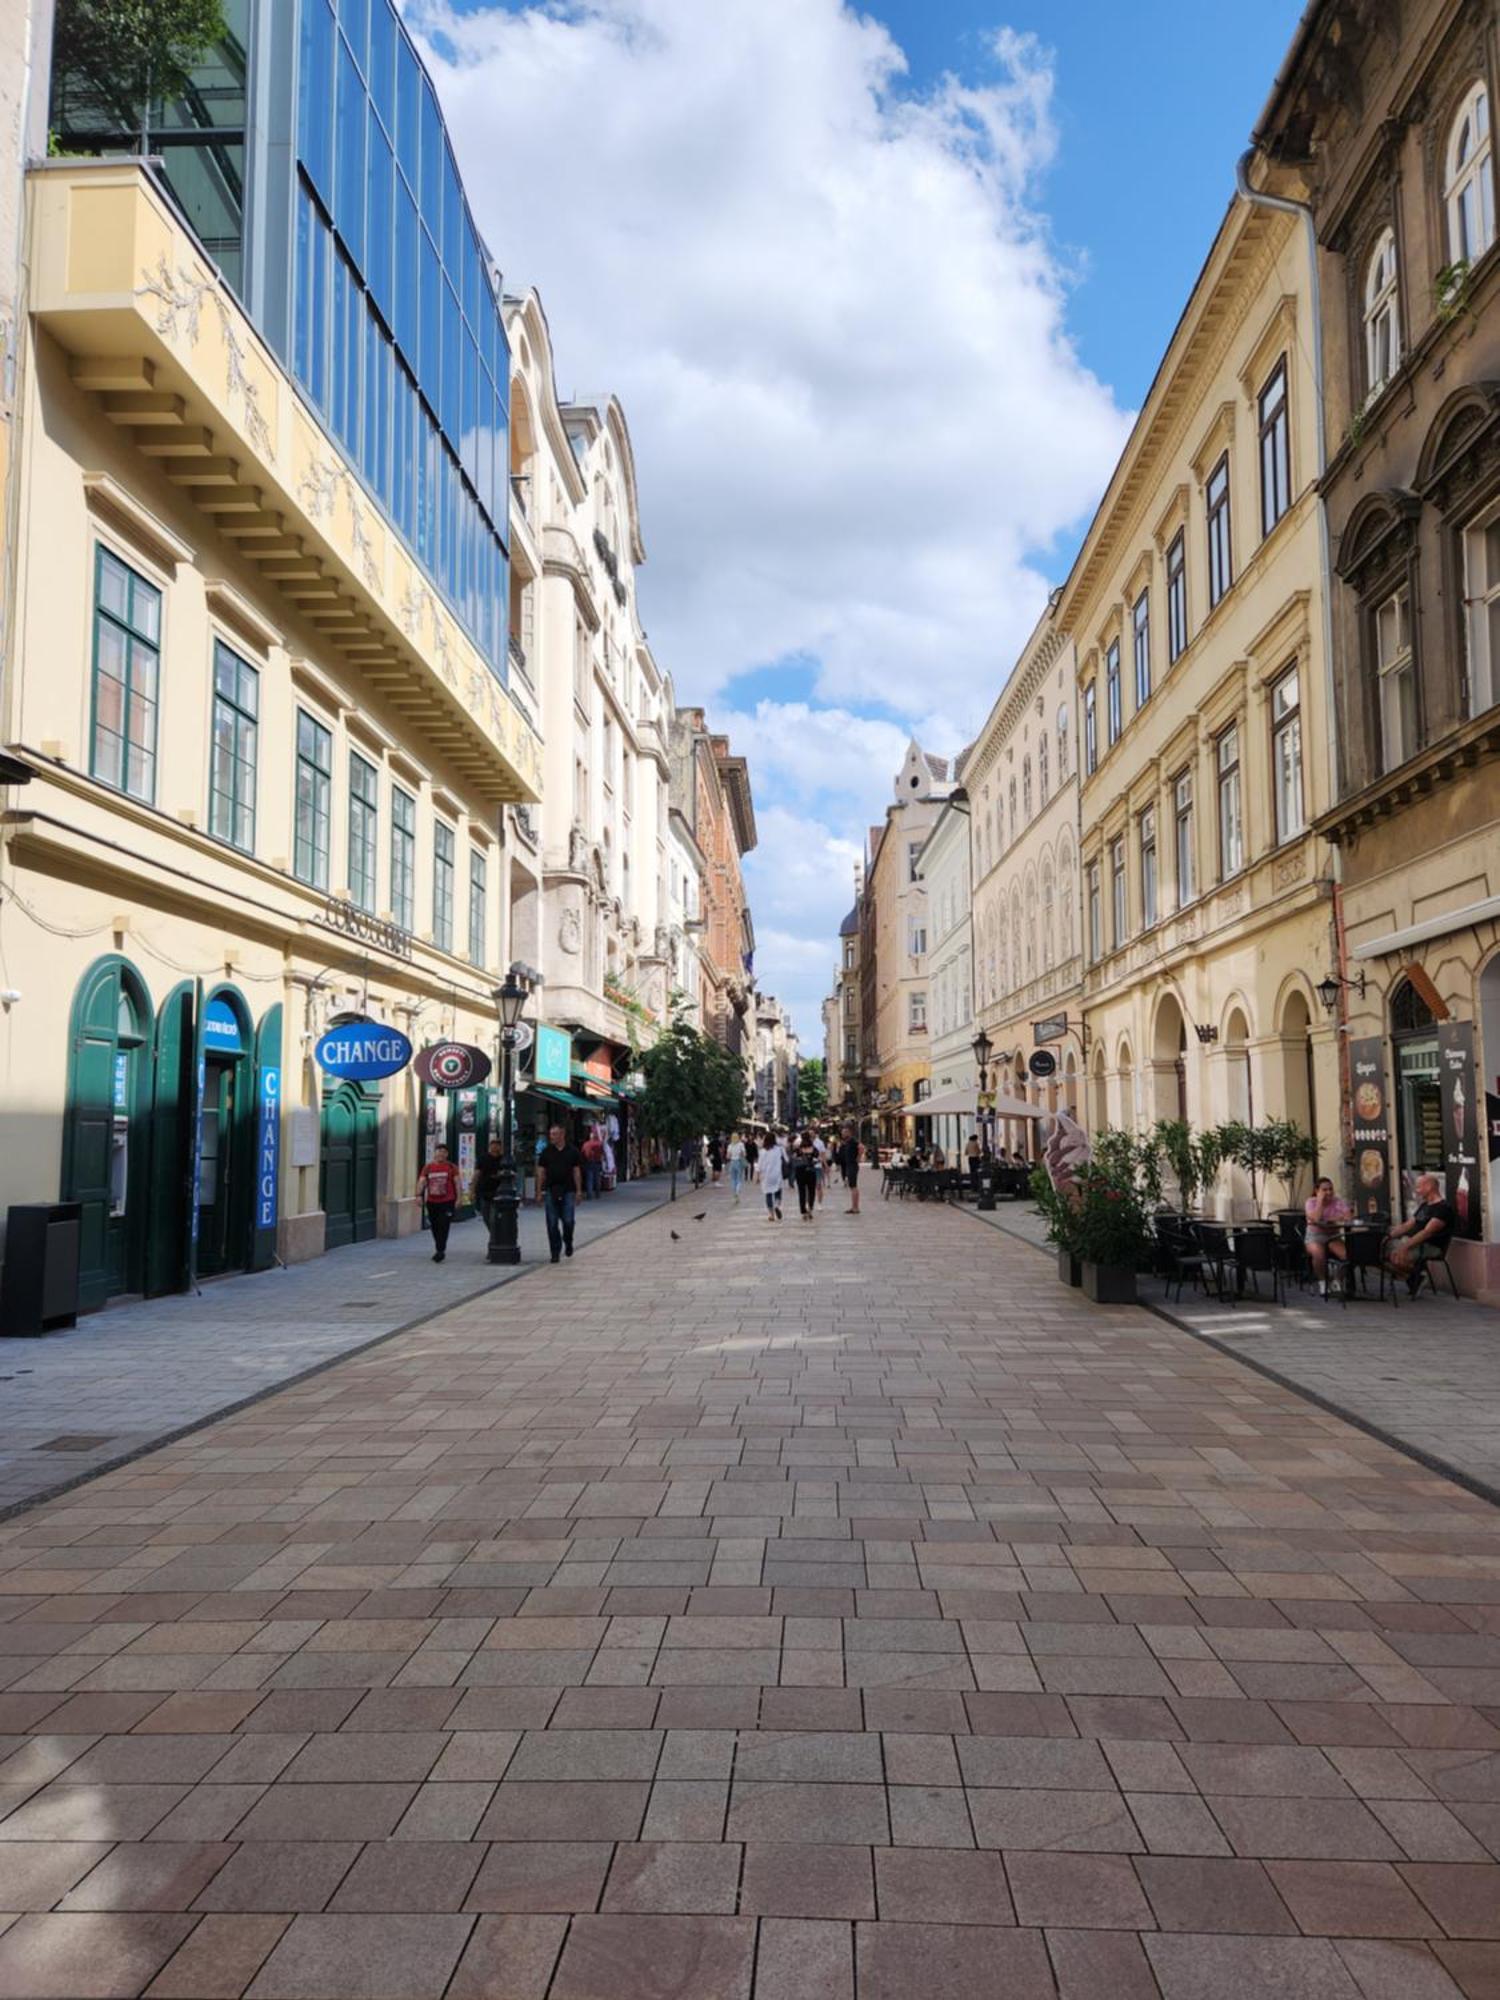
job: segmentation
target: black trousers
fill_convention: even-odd
[[[807,1214],[813,1212],[816,1204],[816,1168],[798,1166],[795,1176],[797,1185],[800,1213]]]
[[[429,1203],[427,1210],[428,1220],[434,1246],[434,1254],[438,1256],[445,1255],[455,1210],[455,1203]]]

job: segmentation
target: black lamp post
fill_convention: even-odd
[[[980,1107],[979,1120],[983,1158],[980,1171],[977,1209],[983,1212],[993,1211],[996,1206],[994,1187],[993,1150],[984,1110]],[[978,1089],[981,1099],[988,1091],[989,1065],[995,1044],[982,1027],[974,1038],[971,1045],[978,1071]]]
[[[1362,999],[1366,996],[1367,980],[1362,969],[1356,981],[1337,975],[1330,975],[1318,983],[1316,990],[1325,1009],[1331,1013],[1338,1003],[1341,993],[1347,991],[1355,994]]]
[[[531,986],[514,966],[493,995],[499,1017],[502,1058],[502,1157],[496,1195],[492,1209],[487,1261],[492,1264],[516,1265],[522,1260],[519,1242],[519,1191],[514,1153],[513,1114],[514,1061],[519,1027]]]

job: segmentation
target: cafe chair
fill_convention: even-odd
[[[1248,1275],[1254,1295],[1259,1298],[1259,1275],[1265,1273],[1271,1278],[1273,1300],[1279,1305],[1284,1303],[1283,1290],[1283,1269],[1278,1253],[1277,1237],[1269,1226],[1248,1225],[1237,1229],[1235,1239],[1235,1255],[1241,1274]]]
[[[1380,1300],[1384,1300],[1388,1285],[1393,1306],[1400,1305],[1397,1294],[1399,1280],[1387,1262],[1385,1238],[1376,1229],[1350,1229],[1345,1238],[1344,1281],[1339,1291],[1346,1308],[1357,1276],[1361,1294],[1367,1296],[1366,1274],[1372,1270],[1377,1274]],[[1330,1259],[1330,1271],[1335,1260]]]
[[[1215,1275],[1215,1288],[1217,1297],[1232,1304],[1242,1286],[1243,1277],[1240,1259],[1237,1250],[1231,1246],[1227,1227],[1221,1224],[1196,1221],[1190,1225],[1194,1241]],[[1234,1285],[1226,1285],[1226,1275],[1234,1272]]]
[[[1155,1225],[1156,1245],[1167,1292],[1176,1284],[1178,1303],[1181,1299],[1184,1282],[1190,1280],[1207,1291],[1206,1274],[1214,1268],[1212,1261],[1203,1251],[1195,1239],[1190,1228],[1159,1216]]]
[[[1435,1267],[1441,1268],[1447,1277],[1451,1296],[1456,1300],[1459,1296],[1456,1283],[1446,1250],[1429,1254],[1424,1260],[1421,1268],[1427,1277],[1427,1284],[1436,1296],[1438,1292],[1435,1277],[1431,1275]],[[1420,1296],[1421,1286],[1413,1296]]]

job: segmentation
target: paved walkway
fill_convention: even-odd
[[[0,1527],[0,1911],[0,1996],[254,1996],[260,2000],[1353,2000],[1488,2000],[1500,1981],[1500,1511],[1140,1309],[1095,1309],[1051,1280],[1032,1249],[949,1211],[891,1206],[849,1221],[833,1202],[814,1225],[768,1226],[754,1208],[678,1206],[506,1294],[473,1301]]]
[[[1500,1314],[1491,1307],[1428,1292],[1410,1302],[1403,1290],[1397,1305],[1370,1298],[1347,1307],[1294,1289],[1283,1306],[1251,1298],[1229,1307],[1185,1288],[1180,1299],[1157,1279],[1141,1279],[1141,1297],[1179,1323],[1291,1383],[1492,1495],[1500,1494]],[[1003,1205],[980,1219],[1045,1250],[1045,1224],[1030,1203]]]
[[[206,1282],[198,1294],[122,1304],[82,1319],[77,1328],[38,1339],[0,1339],[0,1515],[138,1454],[142,1450],[431,1313],[516,1276],[516,1270],[485,1263],[486,1238],[478,1218],[455,1227],[445,1265],[433,1265],[428,1235],[369,1241],[297,1266]],[[669,1193],[667,1176],[621,1185],[598,1202],[581,1204],[576,1241],[584,1244],[659,1205]],[[532,1265],[548,1256],[540,1210],[521,1210],[522,1255]]]

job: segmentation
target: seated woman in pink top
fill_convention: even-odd
[[[1320,1177],[1304,1207],[1306,1222],[1306,1244],[1310,1263],[1325,1296],[1328,1289],[1328,1261],[1330,1257],[1343,1262],[1348,1256],[1342,1234],[1343,1227],[1351,1218],[1351,1209],[1336,1193],[1331,1178]]]

